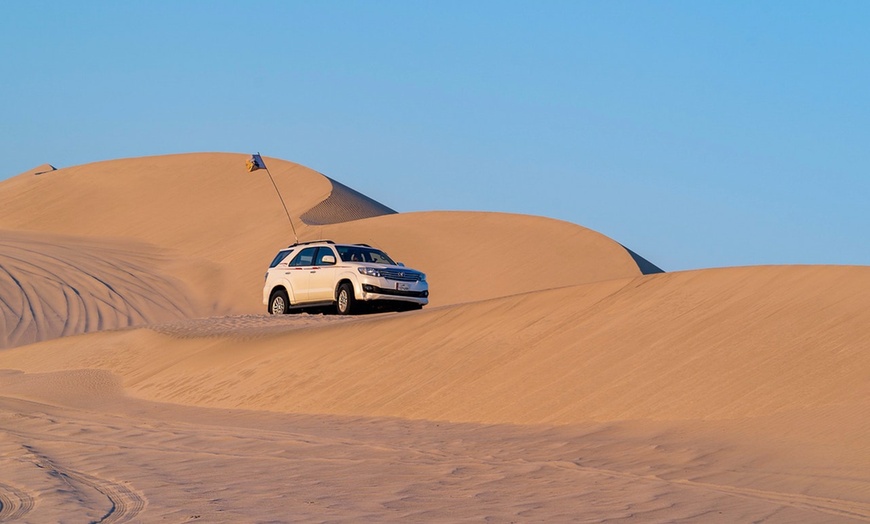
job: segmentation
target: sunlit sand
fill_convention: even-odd
[[[92,522],[434,521],[863,522],[870,514],[870,267],[768,266],[653,273],[618,242],[584,227],[548,218],[472,211],[401,213],[299,164],[266,157],[302,241],[322,238],[375,245],[430,276],[431,302],[422,312],[384,312],[349,318],[311,312],[270,318],[261,302],[263,272],[276,250],[293,242],[293,234],[266,174],[244,170],[245,154],[206,153],[116,160],[54,170],[43,166],[0,183],[0,470],[0,520]]]

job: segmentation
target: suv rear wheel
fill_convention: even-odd
[[[275,315],[286,314],[289,310],[289,299],[285,290],[281,289],[276,289],[271,293],[269,304],[269,314]]]
[[[355,300],[353,288],[351,284],[345,282],[339,286],[336,298],[336,310],[339,315],[348,315],[352,313],[355,308]]]

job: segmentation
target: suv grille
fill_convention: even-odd
[[[383,276],[388,280],[407,282],[416,282],[420,280],[420,273],[411,270],[381,269],[380,271]]]

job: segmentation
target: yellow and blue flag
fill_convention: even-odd
[[[252,172],[261,169],[265,169],[266,167],[264,162],[260,155],[261,154],[254,154],[246,163],[246,167],[249,172]]]

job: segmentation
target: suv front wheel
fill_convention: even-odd
[[[351,284],[345,282],[339,286],[336,298],[336,310],[339,315],[348,315],[352,313],[355,308],[355,300],[353,288]]]
[[[269,303],[269,314],[276,315],[286,314],[289,310],[289,298],[286,291],[282,289],[277,289],[272,292]]]

